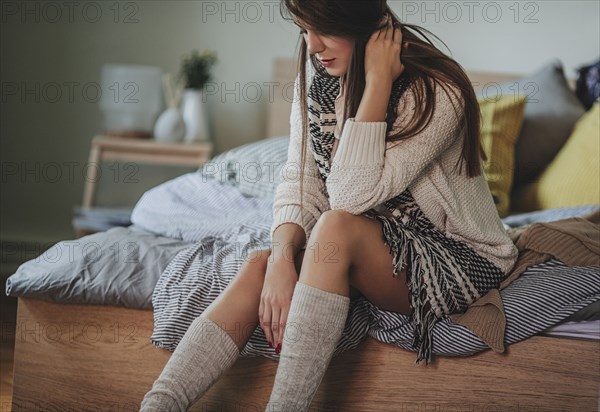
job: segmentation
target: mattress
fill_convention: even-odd
[[[6,295],[42,299],[62,303],[96,304],[155,310],[154,345],[173,349],[191,322],[203,309],[203,305],[194,305],[193,294],[203,293],[197,287],[201,278],[218,274],[221,281],[230,278],[237,272],[245,254],[253,250],[270,246],[269,231],[272,219],[272,200],[244,195],[235,186],[225,185],[196,171],[176,178],[145,193],[133,210],[131,226],[115,228],[78,239],[59,242],[43,254],[23,264],[6,282]],[[537,323],[531,318],[534,328],[524,328],[526,333],[516,333],[511,339],[517,341],[537,333],[549,333],[555,336],[597,338],[597,322],[600,318],[597,306],[600,294],[595,288],[598,283],[598,268],[566,268],[556,261],[551,267],[555,274],[558,289],[568,287],[563,274],[568,275],[575,284],[582,283],[572,299],[548,310],[544,322]],[[502,220],[506,226],[515,227],[525,224],[584,215],[598,209],[598,204],[580,207],[562,208],[510,216]],[[458,330],[467,344],[460,348],[465,353],[483,349],[482,342],[464,330]],[[176,293],[165,293],[166,287],[177,278],[189,281],[189,286]],[[544,284],[534,270],[524,276],[520,285],[530,282],[529,288]],[[504,297],[508,314],[527,311],[518,308],[528,299],[510,301]],[[356,321],[363,324],[365,332],[376,338],[379,325],[357,317]],[[254,349],[251,344],[246,355],[262,355],[263,343],[259,338],[261,331],[257,329]],[[170,311],[165,309],[176,300],[190,303],[184,311]],[[200,250],[204,251],[201,262],[186,264],[185,259]],[[405,319],[399,318],[393,327],[403,330]],[[367,303],[363,302],[359,312],[368,313]],[[462,351],[446,347],[439,350],[458,353]],[[216,290],[221,290],[227,285],[221,283]],[[450,343],[454,336],[450,334],[446,338]]]

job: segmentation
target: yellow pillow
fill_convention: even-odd
[[[518,200],[519,210],[527,211],[572,206],[595,204],[600,203],[600,101],[597,101],[577,122],[569,138],[556,156],[536,180],[524,189]]]
[[[494,99],[478,97],[481,113],[481,139],[483,148],[488,158],[483,164],[485,177],[495,202],[500,218],[508,215],[510,208],[510,194],[512,189],[514,170],[514,149],[523,121],[525,104],[527,100],[527,95],[503,95]]]

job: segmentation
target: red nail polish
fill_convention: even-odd
[[[273,346],[271,342],[272,341],[268,341],[269,346],[272,348],[273,348]]]
[[[279,353],[281,350],[281,343],[279,343],[276,350],[276,353]]]

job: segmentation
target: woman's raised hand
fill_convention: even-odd
[[[366,83],[377,81],[383,81],[393,83],[402,73],[404,69],[401,59],[402,32],[399,27],[394,27],[391,16],[387,15],[386,19],[386,23],[384,27],[374,32],[367,43],[365,50],[365,67]],[[407,42],[403,47],[407,47]]]

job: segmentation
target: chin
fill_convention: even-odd
[[[343,76],[345,73],[345,71],[339,69],[333,68],[325,68],[329,75],[339,77]]]

